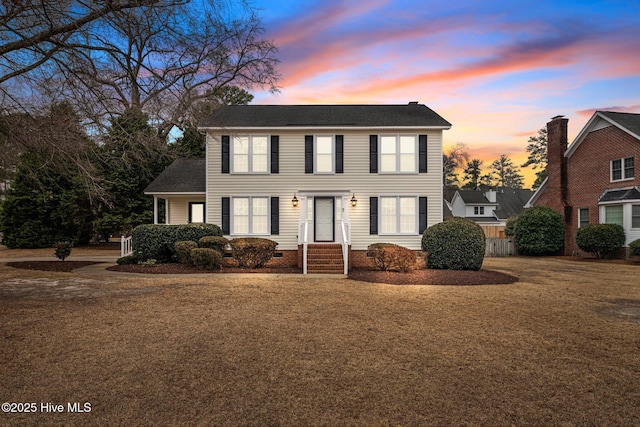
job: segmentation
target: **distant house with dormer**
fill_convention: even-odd
[[[503,187],[492,189],[486,187],[475,190],[456,190],[450,202],[446,202],[451,212],[451,216],[463,217],[471,220],[481,225],[505,226],[508,219],[517,216],[523,212],[525,205],[534,193],[528,189],[514,189]]]

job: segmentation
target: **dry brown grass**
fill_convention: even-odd
[[[521,281],[512,285],[462,286],[398,286],[342,280],[308,279],[297,275],[272,277],[136,278],[100,280],[71,273],[52,273],[0,268],[0,361],[0,400],[4,402],[91,402],[90,414],[0,414],[0,425],[587,425],[640,425],[640,324],[632,315],[640,304],[640,267],[610,263],[578,262],[556,259],[505,258],[485,260],[485,267],[521,277]]]

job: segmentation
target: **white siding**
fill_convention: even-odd
[[[280,234],[271,238],[279,243],[279,249],[297,249],[298,222],[302,203],[297,207],[292,207],[291,200],[295,192],[300,197],[300,192],[329,191],[354,193],[358,201],[357,207],[348,206],[352,229],[352,248],[360,250],[375,242],[390,242],[414,249],[420,249],[421,236],[417,234],[410,236],[381,236],[369,234],[369,198],[387,195],[410,195],[428,198],[428,226],[442,221],[442,131],[408,129],[360,131],[346,130],[331,131],[305,130],[297,131],[256,129],[242,132],[224,132],[224,134],[263,134],[279,135],[279,174],[262,175],[247,175],[221,174],[221,133],[207,132],[207,221],[221,226],[221,198],[241,195],[280,197]],[[369,134],[403,133],[428,134],[428,174],[369,174]],[[304,135],[332,135],[344,135],[344,174],[304,174]]]
[[[180,196],[176,197],[167,197],[168,203],[168,224],[188,224],[188,212],[189,202],[205,202],[205,196]],[[209,222],[217,223],[214,221],[206,221]]]

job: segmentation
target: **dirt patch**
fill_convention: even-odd
[[[12,262],[6,263],[10,267],[24,269],[45,271],[66,272],[70,272],[75,269],[99,263],[94,261],[61,261],[32,261]]]
[[[602,313],[620,319],[628,320],[633,322],[640,323],[640,300],[630,299],[614,299],[614,300],[607,301],[614,306],[607,305],[606,307],[601,307],[596,310]]]
[[[16,278],[5,280],[0,283],[0,298],[7,299],[27,299],[44,301],[67,300],[72,300],[92,298],[100,298],[108,296],[127,296],[158,292],[159,289],[149,287],[145,288],[127,288],[129,289],[115,288],[108,286],[113,282],[84,278],[64,277],[66,278]]]
[[[349,274],[349,278],[355,280],[370,282],[404,285],[475,285],[498,284],[510,284],[519,281],[518,277],[490,270],[470,271],[437,270],[431,269],[427,269],[415,270],[407,273],[378,271],[366,269],[353,269]]]

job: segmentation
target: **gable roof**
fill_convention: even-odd
[[[424,104],[411,103],[406,105],[237,105],[223,106],[202,122],[201,129],[214,128],[276,127],[337,127],[341,128],[358,127],[414,127],[444,129],[449,129],[451,124]]]
[[[630,113],[625,113],[606,111],[596,111],[580,132],[572,144],[568,148],[564,157],[570,157],[578,148],[590,132],[608,125],[614,126],[629,134],[640,141],[640,114]]]
[[[204,158],[187,158],[185,159],[177,159],[170,165],[153,181],[144,190],[144,194],[177,193],[206,193],[206,164]]]
[[[532,197],[533,193],[530,189],[515,189],[503,188],[496,193],[496,200],[499,206],[499,207],[495,212],[496,217],[502,219],[507,219],[518,215],[522,213],[528,200]]]
[[[466,204],[496,204],[489,201],[485,196],[484,191],[468,190],[458,190],[457,192],[458,194]]]

